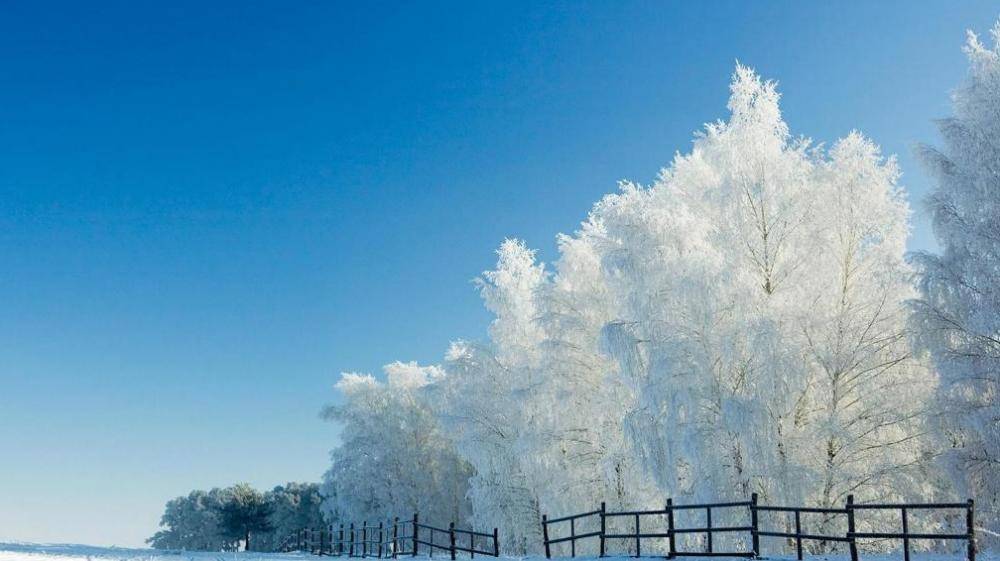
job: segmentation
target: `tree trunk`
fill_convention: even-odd
[[[251,532],[247,531],[245,537],[245,551],[250,551],[250,533]]]

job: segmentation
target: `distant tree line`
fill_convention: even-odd
[[[323,501],[318,484],[293,482],[262,492],[243,482],[224,489],[214,488],[209,491],[195,490],[167,502],[160,524],[162,529],[146,541],[154,548],[205,551],[276,551],[288,534],[302,528],[320,526],[324,523],[319,504]]]

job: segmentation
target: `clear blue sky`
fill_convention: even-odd
[[[989,30],[1000,9],[990,2],[587,3],[546,6],[511,3],[172,2],[4,3],[0,20],[0,538],[135,545],[154,532],[163,502],[188,490],[246,480],[265,488],[288,480],[319,480],[338,431],[317,417],[340,370],[373,371],[392,359],[438,361],[452,338],[481,338],[489,321],[469,280],[493,263],[493,250],[505,236],[523,237],[551,261],[556,232],[573,230],[591,204],[623,177],[648,183],[704,122],[724,117],[729,78],[737,59],[779,81],[791,130],[827,143],[857,127],[900,158],[912,199],[918,201],[928,184],[910,153],[915,142],[937,140],[931,120],[948,114],[948,92],[964,74],[964,29]],[[917,217],[912,248],[932,244],[925,219]]]

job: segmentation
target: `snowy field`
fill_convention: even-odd
[[[189,561],[295,561],[318,560],[316,556],[298,553],[260,553],[184,552],[144,549],[110,548],[70,544],[14,544],[0,543],[0,561]],[[960,561],[965,559],[964,555],[921,554],[913,553],[912,559],[918,561]],[[902,561],[902,553],[895,555],[861,555],[861,561]],[[849,556],[843,555],[807,556],[808,561],[849,561]],[[534,561],[545,561],[545,557],[501,557],[500,560]],[[605,557],[599,561],[635,561],[630,557]],[[976,560],[997,561],[997,556],[989,554],[979,554]],[[761,559],[794,560],[794,557],[773,556]],[[597,557],[576,557],[577,561],[598,561]],[[448,560],[447,554],[433,558],[441,561]],[[421,555],[418,559],[422,561],[430,559]],[[746,561],[741,558],[732,558],[732,561]],[[717,558],[721,561],[730,561],[729,558]]]
[[[301,561],[317,557],[301,554],[258,553],[185,552],[145,549],[111,548],[72,544],[22,544],[0,543],[0,561],[186,561]]]

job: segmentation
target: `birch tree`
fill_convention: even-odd
[[[332,454],[332,465],[324,479],[324,493],[328,498],[322,506],[328,517],[356,523],[384,521],[394,516],[407,518],[417,511],[429,523],[443,524],[468,520],[471,513],[467,497],[469,479],[472,474],[468,465],[454,453],[452,442],[442,432],[434,404],[437,387],[445,373],[438,367],[396,362],[383,367],[388,381],[382,382],[367,374],[345,373],[337,385],[344,398],[343,404],[326,408],[325,416],[343,424],[343,442]]]
[[[499,247],[497,268],[482,275],[479,285],[485,304],[497,316],[490,328],[491,344],[483,345],[460,341],[453,344],[447,355],[447,397],[442,415],[456,442],[457,452],[476,470],[470,484],[470,495],[478,524],[497,527],[503,537],[505,551],[519,555],[536,548],[541,538],[537,523],[540,518],[538,481],[532,479],[525,466],[531,455],[547,453],[532,436],[531,428],[537,421],[539,370],[543,333],[537,322],[536,292],[547,281],[544,266],[535,262],[534,253],[518,240],[507,240]]]
[[[985,45],[970,31],[965,49],[969,62],[968,76],[952,96],[954,115],[937,123],[943,142],[941,149],[925,146],[918,152],[937,183],[927,203],[940,249],[939,253],[918,253],[912,257],[921,272],[920,296],[913,304],[919,343],[930,351],[942,378],[938,396],[946,405],[938,421],[946,446],[944,459],[961,492],[980,501],[980,519],[990,532],[981,536],[995,545],[1000,497],[1000,406],[997,396],[1000,388],[1000,198],[1000,52],[1000,22],[992,30],[993,46]]]
[[[628,182],[597,204],[577,238],[596,252],[608,304],[601,348],[626,389],[624,438],[664,495],[701,500],[745,497],[754,491],[771,503],[837,505],[850,493],[869,499],[919,498],[933,491],[918,478],[932,445],[926,437],[927,402],[936,380],[924,357],[909,347],[905,303],[912,296],[911,271],[903,259],[910,212],[897,180],[895,161],[882,157],[875,145],[856,132],[836,143],[829,153],[801,138],[792,138],[780,112],[776,87],[739,66],[733,80],[729,120],[708,125],[689,154],[679,155],[650,188]]]

